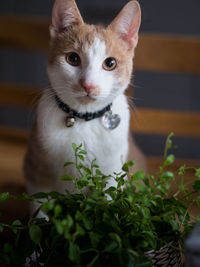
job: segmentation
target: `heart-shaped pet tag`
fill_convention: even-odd
[[[102,118],[102,123],[105,128],[112,130],[116,128],[116,126],[117,128],[119,124],[121,119],[119,115],[117,114],[112,114],[112,111],[109,111],[105,113]]]

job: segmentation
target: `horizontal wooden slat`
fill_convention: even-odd
[[[0,142],[6,144],[12,144],[14,143],[22,146],[26,146],[28,140],[29,132],[30,131],[22,129],[10,127],[5,127],[1,126],[0,129]]]
[[[164,134],[166,135],[173,131],[176,135],[185,136],[196,137],[200,137],[200,113],[188,112],[169,111],[153,109],[138,108],[137,111],[131,110],[131,130],[137,133],[148,134]]]
[[[15,106],[25,107],[28,108],[35,107],[36,104],[38,99],[39,99],[41,93],[39,89],[34,87],[23,85],[19,85],[4,83],[0,83],[0,104],[10,106],[10,105]]]
[[[172,35],[152,34],[141,33],[135,57],[135,70],[152,71],[164,71],[186,73],[200,73],[200,37],[192,37]],[[48,29],[50,21],[46,19],[36,19],[18,16],[0,16],[0,46],[5,47],[23,49],[34,51],[48,51],[49,36]]]
[[[136,51],[135,64],[136,69],[138,70],[174,72],[189,73],[200,73],[200,37],[179,36],[175,35],[149,34],[141,34],[138,47]]]
[[[20,16],[0,16],[0,46],[5,47],[11,48],[22,49],[33,51],[47,51],[48,47],[49,40],[49,36],[48,29],[49,21],[45,19],[39,19]]]

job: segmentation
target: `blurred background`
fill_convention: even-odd
[[[131,124],[131,129],[137,143],[147,157],[150,170],[154,170],[160,164],[166,137],[172,130],[175,134],[174,141],[178,147],[174,152],[177,158],[178,165],[184,162],[198,165],[200,161],[200,38],[200,18],[199,14],[200,0],[169,0],[165,1],[155,0],[140,0],[142,11],[142,20],[139,43],[136,53],[133,77],[134,89],[129,89],[129,94],[133,92],[134,97]],[[28,133],[34,118],[34,104],[40,89],[49,84],[46,73],[46,65],[48,45],[48,27],[54,0],[0,0],[0,6],[0,185],[5,184],[15,185],[17,178],[17,184],[22,186],[19,190],[23,190],[24,182],[21,169],[23,158],[25,152]],[[127,1],[123,0],[92,0],[76,0],[83,17],[87,22],[108,24],[117,14]],[[5,186],[0,189],[5,192]]]

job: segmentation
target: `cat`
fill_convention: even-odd
[[[66,188],[68,192],[75,193],[76,189],[71,181],[66,182],[60,181],[60,176],[66,173],[76,177],[79,175],[73,166],[64,167],[65,162],[74,160],[74,154],[71,143],[82,144],[87,153],[86,163],[91,162],[95,157],[101,171],[105,174],[112,174],[120,171],[123,164],[129,157],[129,150],[131,154],[131,159],[135,160],[138,169],[144,161],[142,153],[135,145],[129,134],[129,122],[130,118],[129,107],[125,93],[131,79],[133,64],[134,50],[138,42],[138,35],[141,19],[141,10],[137,1],[128,2],[110,25],[106,27],[85,24],[74,0],[56,0],[53,7],[52,16],[52,24],[50,28],[50,44],[47,68],[50,86],[44,90],[36,112],[36,120],[33,127],[24,163],[24,173],[29,194],[44,191],[55,191],[64,192]],[[109,179],[107,187],[116,185],[114,180]]]

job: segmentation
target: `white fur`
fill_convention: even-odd
[[[112,109],[114,113],[118,113],[121,117],[121,124],[114,130],[109,130],[104,128],[101,122],[101,118],[96,119],[86,122],[84,120],[78,119],[72,128],[67,128],[65,125],[66,114],[62,110],[58,109],[54,99],[49,99],[47,96],[49,92],[45,91],[41,103],[38,109],[38,120],[40,131],[40,137],[45,148],[48,152],[49,157],[49,161],[54,170],[55,182],[52,189],[62,191],[64,190],[64,183],[59,181],[59,177],[64,173],[68,173],[77,177],[78,174],[74,167],[69,166],[65,168],[63,166],[66,161],[74,161],[74,153],[72,149],[72,143],[76,143],[78,145],[82,143],[84,148],[88,153],[86,163],[89,164],[95,158],[97,159],[97,163],[104,174],[113,174],[113,172],[120,172],[122,165],[126,159],[128,151],[128,139],[129,117],[129,109],[124,95],[118,96],[113,102]],[[70,181],[67,186],[68,191],[73,191],[74,189]],[[115,184],[112,180],[110,186]]]
[[[60,98],[72,108],[82,112],[94,112],[103,108],[112,102],[112,112],[120,115],[122,121],[117,128],[113,130],[105,129],[101,122],[101,117],[87,122],[79,118],[73,127],[67,128],[65,123],[66,115],[57,105],[51,89],[44,90],[43,95],[40,101],[37,112],[37,122],[39,135],[38,137],[43,148],[48,154],[48,162],[54,182],[51,186],[53,190],[63,191],[66,189],[71,192],[74,192],[74,185],[70,182],[63,182],[58,178],[63,174],[67,173],[72,175],[78,177],[78,171],[72,166],[63,167],[65,162],[74,160],[74,153],[72,149],[72,143],[83,144],[83,147],[87,152],[86,164],[89,164],[96,157],[97,163],[104,174],[112,174],[115,172],[120,172],[122,166],[126,159],[128,151],[129,112],[129,109],[124,91],[128,84],[120,88],[120,77],[117,78],[114,71],[107,71],[103,69],[102,64],[107,57],[105,43],[96,37],[93,44],[88,50],[86,54],[79,54],[81,58],[82,63],[80,67],[74,67],[67,63],[64,57],[60,59],[60,62],[53,66],[48,66],[48,72],[50,81],[53,89]],[[84,78],[89,83],[95,83],[100,89],[100,95],[94,97],[96,101],[87,105],[82,105],[77,98],[86,96],[84,89],[80,92],[73,92],[72,87],[78,84],[80,78]],[[115,181],[109,179],[108,186],[116,186]],[[35,188],[34,191],[44,191],[44,188]]]
[[[103,108],[107,105],[110,104],[115,97],[124,92],[128,85],[129,80],[123,87],[119,86],[120,81],[120,77],[116,77],[115,72],[107,71],[102,68],[103,61],[111,55],[106,55],[106,50],[105,43],[101,41],[96,37],[92,46],[88,49],[87,53],[81,53],[80,51],[76,51],[81,58],[82,65],[78,67],[72,66],[66,62],[64,54],[60,59],[60,64],[52,66],[48,66],[48,72],[50,81],[52,86],[57,93],[60,98],[71,107],[76,110],[80,112],[94,112]],[[100,95],[96,96],[92,96],[96,101],[88,105],[80,105],[80,102],[76,99],[86,96],[86,92],[83,90],[80,92],[73,93],[72,88],[74,86],[80,86],[79,83],[80,79],[83,79],[89,83],[93,83],[100,88]]]

